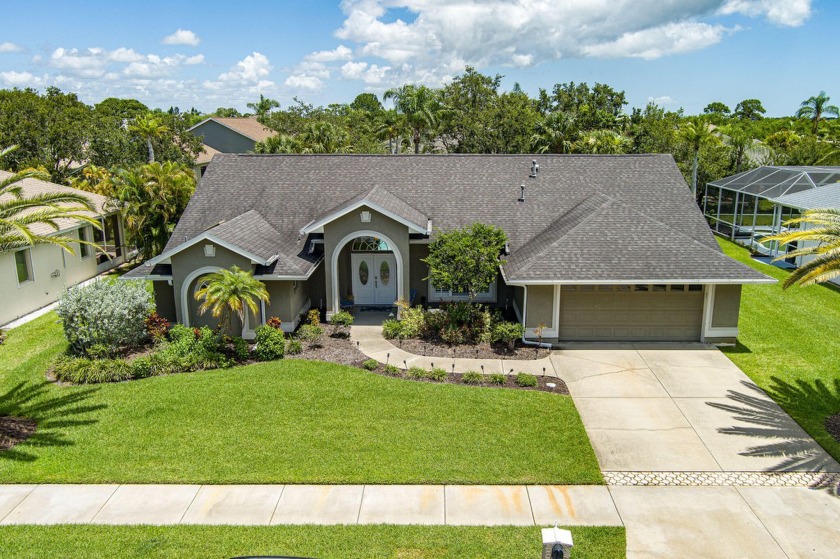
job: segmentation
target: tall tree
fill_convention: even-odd
[[[720,143],[720,141],[717,135],[709,124],[699,119],[695,119],[685,122],[680,128],[680,134],[683,140],[689,144],[693,156],[692,173],[692,183],[691,185],[692,193],[696,198],[697,190],[697,176],[701,149],[707,145]]]
[[[46,192],[37,194],[25,195],[20,181],[30,178],[49,181],[50,175],[39,171],[27,170],[10,175],[0,180],[0,252],[40,244],[53,244],[72,254],[72,245],[81,241],[76,237],[58,233],[61,229],[60,220],[74,220],[87,223],[100,229],[99,221],[86,212],[96,211],[90,201],[84,195],[71,192]],[[54,234],[45,234],[34,232],[32,228],[37,225],[45,225],[55,230]],[[13,151],[15,146],[0,150],[0,158]]]
[[[404,125],[402,116],[397,113],[395,109],[380,112],[375,125],[374,129],[377,136],[388,142],[388,150],[389,154],[399,154],[400,149],[402,129]]]
[[[297,139],[301,152],[304,153],[325,154],[332,153],[347,153],[350,149],[347,143],[347,134],[344,129],[330,122],[324,121],[316,121],[308,123]]]
[[[612,130],[595,130],[590,132],[578,141],[578,151],[582,153],[599,154],[623,154],[628,152],[632,146],[632,141],[625,136]]]
[[[836,117],[840,116],[840,109],[835,105],[829,105],[830,98],[824,91],[820,91],[819,95],[813,96],[802,102],[796,113],[796,117],[809,119],[812,123],[812,132],[816,134],[819,124],[826,119],[827,116]]]
[[[813,256],[813,258],[795,270],[783,281],[783,289],[795,285],[805,286],[817,283],[823,283],[840,276],[840,208],[816,209],[806,211],[802,217],[785,222],[785,225],[800,225],[800,228],[777,236],[765,237],[761,242],[776,241],[783,245],[792,243],[805,242],[807,246],[788,252],[775,260],[799,256]]]
[[[539,153],[574,153],[578,135],[575,114],[567,112],[557,111],[546,115],[536,123],[535,131],[532,137],[532,149]]]
[[[134,169],[119,172],[115,179],[117,198],[121,205],[129,242],[137,247],[143,260],[148,259],[161,253],[195,189],[195,177],[190,167],[172,162],[153,162]]]
[[[151,163],[155,161],[155,156],[153,140],[164,136],[169,130],[163,122],[150,112],[135,118],[131,125],[129,125],[128,130],[137,135],[146,142],[148,154],[148,162]]]
[[[260,94],[260,97],[258,101],[254,103],[247,103],[246,106],[254,111],[254,112],[258,118],[262,118],[268,115],[272,109],[281,107],[280,106],[279,102],[273,99],[267,98]]]
[[[704,113],[711,115],[729,116],[731,113],[730,107],[720,101],[716,101],[708,104],[703,110]]]
[[[407,124],[412,131],[412,138],[415,154],[419,154],[421,143],[424,133],[434,127],[438,120],[438,116],[441,110],[441,105],[439,101],[437,92],[423,85],[417,86],[409,84],[397,88],[393,88],[386,91],[383,98],[387,100],[393,99],[396,111],[404,116]]]
[[[740,172],[750,150],[754,149],[755,139],[753,134],[749,128],[745,126],[734,123],[721,129],[724,135],[724,143],[729,147],[733,170],[736,174]]]
[[[760,100],[756,99],[746,99],[737,104],[734,112],[734,116],[743,120],[761,120],[766,112]]]
[[[203,285],[194,295],[195,299],[201,302],[198,313],[203,314],[209,310],[213,317],[220,319],[219,330],[230,326],[231,315],[235,313],[240,319],[241,323],[245,325],[245,314],[249,309],[255,316],[259,311],[257,301],[268,302],[270,298],[265,285],[260,281],[254,278],[252,273],[234,266],[229,269],[224,269],[204,276],[199,280]]]

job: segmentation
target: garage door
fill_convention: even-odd
[[[703,287],[699,285],[622,285],[618,286],[562,286],[560,302],[560,340],[599,341],[700,341],[703,306]]]

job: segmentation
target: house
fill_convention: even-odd
[[[201,137],[204,144],[203,149],[196,159],[196,177],[202,176],[208,164],[217,153],[244,153],[253,152],[256,143],[276,135],[277,132],[264,126],[254,117],[210,117],[193,126],[189,130],[194,136]]]
[[[799,248],[804,248],[803,243],[791,243],[782,247],[776,242],[761,242],[762,237],[781,233],[789,229],[782,224],[787,220],[798,217],[806,210],[828,208],[840,208],[840,166],[762,166],[757,168],[711,182],[707,185],[704,200],[704,213],[711,227],[717,232],[728,236],[734,241],[749,247],[755,252],[774,258]],[[816,256],[811,255],[787,257],[786,261],[789,266],[798,267]],[[840,284],[839,278],[833,282]]]
[[[526,337],[536,337],[535,329],[543,324],[542,338],[561,340],[631,340],[731,342],[737,335],[741,285],[775,281],[723,255],[670,155],[539,155],[475,155],[221,155],[214,158],[163,252],[124,277],[153,280],[159,312],[186,325],[214,324],[214,318],[199,315],[194,295],[206,273],[235,265],[250,270],[266,285],[272,299],[241,326],[246,337],[270,316],[281,317],[284,329],[293,330],[303,312],[312,307],[325,308],[328,317],[346,305],[390,308],[397,299],[413,299],[415,304],[435,305],[444,301],[466,300],[464,295],[438,289],[429,283],[425,258],[435,234],[481,221],[504,228],[510,241],[496,280],[477,300],[506,309],[526,325]]]
[[[57,301],[65,289],[85,281],[124,262],[126,258],[122,217],[116,209],[106,206],[107,198],[96,194],[84,192],[42,180],[28,178],[18,182],[26,198],[42,193],[61,192],[68,191],[86,196],[97,211],[86,213],[92,217],[98,217],[103,229],[98,230],[87,223],[76,220],[58,220],[59,231],[45,224],[35,224],[31,228],[34,233],[43,235],[59,233],[99,244],[104,248],[104,253],[97,253],[93,247],[81,243],[72,247],[75,254],[70,254],[57,245],[41,244],[17,250],[0,252],[0,326],[31,312]],[[12,173],[0,170],[0,180],[10,177]]]

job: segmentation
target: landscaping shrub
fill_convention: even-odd
[[[419,380],[427,377],[427,371],[421,367],[410,367],[407,372],[407,376],[412,379]]]
[[[348,335],[349,333],[345,329],[350,327],[354,323],[354,318],[348,311],[339,311],[330,317],[330,323],[333,327],[332,336],[338,336],[341,334]]]
[[[323,333],[323,330],[320,326],[309,323],[301,326],[300,327],[297,334],[298,338],[309,343],[312,346],[317,346]]]
[[[490,384],[499,385],[504,385],[507,383],[507,379],[506,375],[499,373],[493,373],[488,376],[488,380]]]
[[[451,345],[456,345],[464,343],[466,340],[465,331],[461,327],[451,324],[444,328],[440,334],[441,340]]]
[[[444,382],[447,378],[447,371],[444,369],[439,367],[435,367],[428,372],[427,378],[434,381],[439,382]]]
[[[382,328],[383,336],[387,339],[396,339],[402,337],[402,326],[401,322],[395,319],[386,319],[382,324]]]
[[[266,325],[273,328],[278,329],[282,329],[282,322],[280,318],[278,317],[271,317],[266,321]]]
[[[307,322],[311,325],[315,327],[319,327],[321,322],[320,317],[320,309],[310,309],[307,314]]]
[[[231,343],[233,350],[233,354],[236,360],[240,362],[246,361],[249,358],[250,352],[248,344],[243,338],[239,337],[232,337]]]
[[[400,307],[400,325],[401,323],[400,337],[405,338],[417,338],[422,336],[424,330],[425,318],[426,313],[422,307],[411,307],[407,301],[402,300],[397,302],[397,306]]]
[[[422,333],[422,337],[432,340],[441,338],[441,334],[448,323],[446,313],[439,309],[430,309],[429,311],[425,312]]]
[[[113,281],[101,280],[84,287],[77,287],[65,291],[60,300],[56,311],[62,322],[65,336],[70,344],[71,350],[78,355],[86,355],[89,348],[97,344],[106,345],[115,352],[122,347],[139,347],[147,338],[146,318],[151,314],[154,305],[151,293],[147,290],[144,282],[136,281]]]
[[[390,375],[393,376],[400,376],[402,375],[402,371],[397,366],[388,364],[390,365],[385,365],[385,372]]]
[[[377,360],[373,359],[369,359],[365,361],[364,361],[362,365],[364,369],[371,371],[378,369],[379,363]]]
[[[146,319],[145,323],[148,335],[156,342],[162,341],[166,336],[170,328],[170,324],[168,320],[161,316],[156,312],[152,312]]]
[[[67,356],[60,358],[54,363],[52,371],[57,380],[79,384],[88,384],[123,381],[134,378],[132,365],[121,359],[92,359],[84,357]]]
[[[519,387],[537,387],[537,380],[536,376],[522,372],[520,372],[516,375],[515,382]]]
[[[286,349],[286,353],[290,355],[297,355],[302,353],[303,349],[300,340],[292,338],[291,337],[288,341]]]
[[[484,375],[476,371],[469,371],[463,374],[462,380],[464,383],[474,385],[481,385],[484,381]]]
[[[521,339],[524,334],[524,327],[521,323],[502,321],[494,325],[492,332],[492,341],[505,344],[508,350],[513,350],[517,340]]]
[[[230,362],[223,353],[222,337],[216,332],[207,327],[195,328],[189,328],[182,325],[175,325],[170,329],[169,336],[170,341],[160,345],[159,349],[149,356],[151,362],[153,375],[178,373],[221,368],[230,366]]]
[[[255,340],[256,344],[255,351],[256,357],[261,361],[268,361],[282,359],[284,356],[286,341],[285,333],[281,330],[267,325],[262,325],[255,330],[256,336]]]

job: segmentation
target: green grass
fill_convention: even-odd
[[[824,423],[826,416],[840,412],[840,288],[824,285],[782,289],[781,282],[790,272],[752,260],[747,250],[723,239],[717,239],[725,254],[781,281],[773,285],[748,285],[743,287],[739,327],[740,333],[737,347],[724,349],[725,353],[757,384],[767,392],[819,443],[840,461],[840,445],[825,429]]]
[[[409,559],[463,559],[496,557],[508,559],[532,559],[540,556],[540,528],[502,527],[341,526],[279,526],[275,527],[185,526],[163,527],[141,526],[82,526],[26,526],[0,527],[0,556],[11,559],[35,558],[139,558],[150,559],[175,557],[226,558],[245,555],[288,555],[329,559],[371,559],[380,558]],[[620,559],[625,557],[625,529],[618,527],[573,527],[574,548],[573,556],[578,559]]]
[[[27,442],[0,454],[0,481],[18,483],[326,483],[603,484],[597,462],[571,398],[547,393],[414,382],[385,377],[359,369],[325,363],[289,360],[216,371],[176,375],[90,387],[58,386],[43,380],[48,364],[67,345],[52,313],[10,332],[6,343],[0,347],[0,414],[35,417],[39,431]]]

